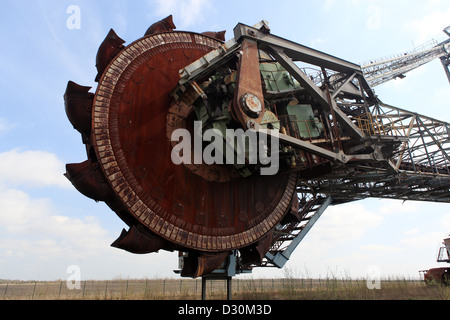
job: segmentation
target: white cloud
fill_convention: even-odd
[[[416,202],[411,201],[391,200],[383,200],[383,205],[380,207],[379,212],[386,215],[389,214],[393,214],[410,213],[418,211],[417,207],[418,203]]]
[[[129,2],[123,1],[115,1],[112,5],[112,9],[113,15],[115,19],[114,27],[116,32],[120,32],[117,34],[125,34],[128,27],[127,9],[128,3]]]
[[[326,42],[326,40],[322,38],[317,38],[310,41],[310,46],[313,48],[317,48],[317,47],[325,42]]]
[[[51,200],[46,198],[33,198],[28,194],[20,190],[0,187],[0,273],[7,277],[25,279],[36,278],[36,273],[54,275],[63,272],[67,266],[75,261],[98,259],[107,251],[112,239],[108,231],[102,227],[98,219],[92,216],[76,217],[63,216],[53,204]]]
[[[403,245],[409,247],[414,247],[413,250],[415,249],[422,248],[433,247],[440,244],[445,236],[446,235],[439,232],[432,232],[430,233],[415,237],[409,237],[405,238],[400,241],[401,245]]]
[[[16,125],[9,122],[5,119],[4,118],[0,118],[0,134],[1,134],[10,130],[14,127]]]
[[[422,18],[405,22],[404,29],[409,30],[415,33],[415,37],[414,42],[417,46],[425,43],[435,38],[439,33],[439,36],[443,36],[444,34],[440,34],[440,31],[450,24],[449,18],[450,14],[450,6],[447,7],[447,9],[443,10],[441,8],[427,15]]]
[[[383,220],[382,216],[369,211],[361,203],[351,203],[349,204],[336,206],[328,208],[319,221],[314,227],[314,235],[317,239],[319,241],[323,243],[329,248],[335,245],[359,239],[366,231],[379,225]]]
[[[190,27],[196,23],[200,23],[204,21],[208,14],[211,8],[211,3],[207,0],[188,0],[184,1],[170,0],[151,0],[150,3],[156,5],[156,14],[160,16],[167,16],[173,14],[174,18],[174,22],[178,29],[182,29]]]
[[[356,244],[360,243],[371,229],[378,227],[384,220],[383,216],[375,213],[369,210],[360,202],[351,203],[329,207],[323,214],[293,254],[287,265],[297,269],[304,264],[306,269],[310,269],[312,276],[324,275],[339,265],[337,273],[347,272],[350,265],[359,265],[367,260],[369,255],[367,250],[357,250]],[[352,268],[351,276],[356,271]],[[346,248],[344,252],[341,249]],[[363,271],[367,268],[364,266]]]
[[[52,204],[50,199],[42,198],[33,199],[26,193],[20,190],[3,188],[5,189],[0,189],[0,225],[9,236],[14,236],[18,235],[25,239],[29,237],[36,237],[41,240],[56,239],[64,239],[63,241],[79,247],[93,246],[97,246],[98,238],[104,237],[107,233],[100,225],[98,220],[94,217],[77,218],[73,218],[61,215],[58,211]]]
[[[382,245],[375,244],[369,245],[371,244],[367,245],[363,245],[359,248],[366,254],[370,254],[371,255],[375,253],[380,253],[384,254],[389,253],[395,253],[400,252],[403,250],[402,249],[398,247]]]
[[[441,225],[445,228],[450,230],[450,214],[447,214],[442,217]]]
[[[381,27],[381,10],[379,6],[375,5],[370,5],[366,10],[367,15],[368,13],[368,19],[367,17],[366,25],[369,30],[379,30]]]
[[[88,212],[84,215],[73,217],[55,205],[52,198],[34,197],[27,192],[0,184],[0,273],[2,278],[27,280],[31,279],[44,280],[65,279],[69,276],[66,272],[68,265],[78,265],[81,269],[83,279],[111,279],[119,275],[127,275],[131,272],[133,277],[142,278],[151,275],[158,275],[166,277],[173,275],[171,270],[176,268],[177,258],[175,253],[164,252],[148,255],[135,255],[110,246],[120,233],[120,229],[111,232],[102,225],[99,219]],[[95,211],[98,215],[98,205],[95,203]]]
[[[69,181],[63,175],[65,171],[64,163],[54,154],[44,151],[22,151],[17,148],[12,150],[0,153],[0,184],[4,184],[12,186],[17,186],[22,185],[34,187],[38,187],[55,186],[63,188],[67,188],[71,186]]]
[[[418,228],[414,228],[409,230],[404,231],[404,234],[407,235],[414,235],[419,233],[419,229]]]
[[[330,10],[333,6],[335,2],[335,0],[326,0],[324,5],[324,9],[326,10]]]
[[[27,232],[30,227],[39,225],[46,213],[50,211],[49,199],[40,199],[36,200],[30,199],[28,195],[23,191],[11,189],[0,189],[0,225],[10,233],[20,233]]]

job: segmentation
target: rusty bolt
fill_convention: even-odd
[[[249,36],[256,37],[256,32],[253,30],[248,30],[247,33]]]
[[[262,110],[262,106],[261,102],[257,96],[253,94],[249,93],[245,93],[245,94],[241,96],[241,105],[245,113],[254,118],[257,118],[260,114]]]

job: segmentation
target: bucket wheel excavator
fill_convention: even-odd
[[[283,266],[292,251],[327,206],[372,197],[382,197],[413,200],[450,201],[447,143],[442,130],[448,124],[384,104],[376,97],[358,65],[273,35],[264,21],[252,27],[239,23],[234,30],[234,37],[225,43],[225,32],[196,33],[176,30],[171,16],[151,26],[142,37],[127,45],[112,29],[98,49],[96,61],[98,83],[95,93],[88,87],[69,82],[64,96],[66,113],[74,128],[80,132],[87,156],[86,162],[66,165],[66,176],[80,193],[92,199],[105,202],[127,225],[112,246],[139,254],[168,250],[180,252],[182,260],[180,274],[184,277],[201,277],[230,266],[239,271],[258,266]]]

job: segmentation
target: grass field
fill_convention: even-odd
[[[336,279],[332,278],[322,279],[243,279],[235,278],[232,282],[232,299],[239,300],[287,300],[294,299],[317,300],[450,300],[450,288],[439,285],[427,286],[422,281],[393,279],[381,280],[379,289],[369,289],[366,280]],[[80,289],[68,289],[66,281],[43,282],[37,281],[14,281],[0,280],[0,300],[201,300],[201,279],[126,279],[124,280],[94,281],[80,281]],[[226,280],[208,280],[206,288],[207,299],[221,300],[226,299]]]

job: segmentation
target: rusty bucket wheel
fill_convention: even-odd
[[[179,82],[179,70],[221,45],[222,41],[213,37],[214,33],[201,34],[189,32],[175,31],[162,25],[163,30],[157,26],[149,29],[158,29],[157,33],[149,33],[125,47],[122,40],[111,30],[98,52],[106,52],[97,57],[102,69],[97,77],[98,84],[94,97],[84,87],[66,90],[66,110],[69,115],[75,111],[89,113],[91,120],[89,127],[91,132],[82,131],[88,152],[88,162],[67,166],[67,176],[81,193],[96,200],[105,201],[118,216],[130,226],[130,230],[123,232],[113,245],[134,253],[156,252],[160,249],[186,251],[190,254],[181,275],[196,277],[212,271],[234,250],[239,249],[243,260],[249,263],[262,259],[265,250],[270,246],[272,230],[281,220],[289,209],[295,192],[297,175],[293,173],[265,176],[256,175],[246,178],[234,175],[219,181],[203,178],[186,165],[175,165],[171,160],[172,143],[167,135],[168,127],[167,121],[172,102],[169,95]],[[87,96],[90,106],[86,107],[86,103],[71,105],[73,92]]]
[[[170,32],[147,37],[137,41],[123,50],[111,64],[100,80],[93,106],[93,145],[106,178],[117,195],[126,206],[130,214],[156,234],[178,245],[196,250],[217,252],[245,247],[261,239],[280,221],[286,211],[295,188],[296,179],[288,176],[255,177],[222,183],[209,182],[192,173],[183,166],[175,166],[170,159],[171,145],[166,136],[166,115],[170,103],[168,95],[178,82],[178,70],[196,58],[221,44],[210,38],[197,34],[182,32]]]

